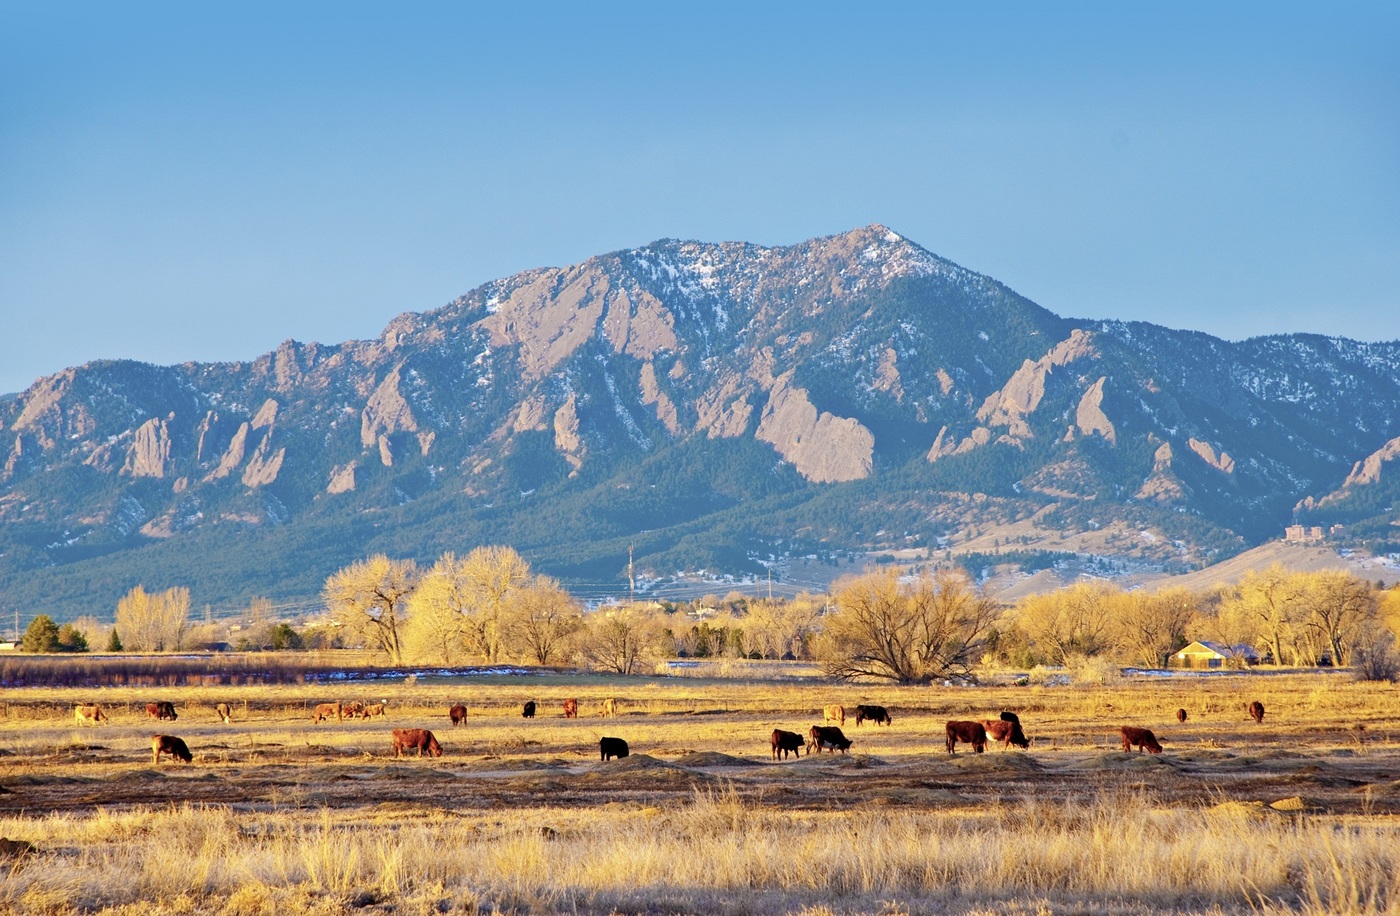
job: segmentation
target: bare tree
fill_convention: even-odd
[[[329,613],[348,630],[387,655],[392,664],[403,664],[401,634],[408,597],[412,594],[417,580],[417,566],[410,560],[392,560],[381,553],[343,569],[329,576],[323,588],[323,599]]]
[[[513,652],[540,665],[547,665],[560,660],[570,648],[574,638],[583,626],[581,612],[577,604],[555,579],[536,575],[524,588],[517,590],[506,611],[506,635]]]
[[[597,611],[588,619],[581,647],[582,654],[591,664],[600,669],[625,674],[635,673],[642,662],[659,650],[664,631],[655,614],[634,605],[627,607]]]
[[[796,658],[805,656],[807,643],[816,632],[823,603],[820,599],[804,593],[792,599],[755,600],[750,602],[745,623],[751,645],[766,657],[779,658],[790,656]]]
[[[1323,570],[1305,575],[1305,601],[1309,609],[1308,626],[1317,633],[1319,641],[1325,643],[1334,665],[1343,666],[1350,664],[1350,651],[1364,630],[1378,627],[1376,600],[1371,584],[1343,570]]]
[[[189,588],[177,587],[153,595],[138,585],[119,600],[115,614],[116,629],[123,634],[122,644],[129,651],[147,652],[178,651],[186,628],[190,603]]]
[[[1123,593],[1106,582],[1085,582],[1055,591],[1026,597],[1017,604],[1015,618],[1018,625],[1048,659],[1061,664],[1076,656],[1095,656],[1113,649],[1117,643],[1119,623],[1125,601]]]
[[[404,632],[405,652],[411,659],[445,664],[456,663],[473,643],[472,630],[468,616],[470,605],[463,566],[452,552],[443,555],[419,581],[408,603],[409,616]]]
[[[960,571],[945,570],[904,582],[898,571],[888,568],[839,583],[833,599],[837,610],[825,617],[819,658],[826,673],[841,678],[873,677],[906,684],[925,683],[942,676],[969,676],[998,613],[997,604]]]
[[[475,649],[491,663],[501,660],[506,651],[505,638],[506,613],[512,593],[524,587],[530,579],[529,564],[513,548],[502,546],[482,546],[474,549],[460,561],[458,573],[466,602],[469,633]]]
[[[1176,588],[1149,594],[1132,593],[1126,596],[1119,622],[1120,633],[1119,641],[1124,657],[1130,662],[1154,667],[1162,664],[1170,653],[1185,644],[1185,634],[1196,612],[1196,602],[1193,595],[1186,589]]]

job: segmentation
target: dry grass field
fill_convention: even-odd
[[[0,911],[26,913],[397,913],[885,913],[1400,913],[1400,694],[1394,686],[1358,685],[1341,675],[1260,675],[1123,681],[1109,686],[896,688],[785,681],[543,675],[335,686],[9,690],[0,696],[0,835],[11,840],[0,853]],[[845,724],[852,752],[772,762],[767,738],[774,726],[804,733],[827,703],[889,706],[892,726]],[[1004,708],[1018,712],[1032,741],[1030,750],[944,751],[943,724],[950,718],[994,718]],[[319,701],[388,700],[386,718],[312,724],[311,709]],[[444,746],[442,758],[392,759],[390,729],[432,728]],[[1120,751],[1120,724],[1152,727],[1166,748],[1159,756]],[[182,736],[195,756],[193,764],[151,760],[150,735]],[[75,728],[71,705],[95,700],[111,711],[110,724]],[[633,756],[604,763],[597,758],[600,735],[627,739]],[[144,704],[174,701],[178,722],[147,719]],[[465,726],[452,728],[446,710],[456,702],[470,708]],[[616,719],[595,714],[605,696],[618,699]],[[1260,725],[1242,707],[1257,698],[1268,710]],[[579,698],[580,718],[561,717],[565,697]],[[217,702],[233,705],[233,724],[217,721]],[[521,719],[522,702],[538,701],[537,719]]]

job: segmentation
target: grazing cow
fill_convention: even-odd
[[[458,704],[453,706],[449,710],[449,716],[451,720],[452,726],[464,725],[467,718],[467,706]]]
[[[360,718],[367,719],[377,716],[385,716],[387,707],[387,699],[383,699],[377,703],[361,704],[362,708],[360,714]]]
[[[226,703],[218,703],[215,707],[216,713],[224,724],[232,724],[231,711],[230,706]]]
[[[577,718],[578,708],[577,698],[568,698],[563,701],[563,706],[564,718],[573,719]]]
[[[1029,741],[1022,730],[1019,723],[999,719],[997,720],[983,720],[982,724],[989,739],[1001,743],[1004,747],[1009,749],[1012,745],[1025,749],[1029,749]]]
[[[353,719],[363,714],[365,710],[365,703],[358,701],[353,701],[350,703],[342,705],[342,717]]]
[[[855,722],[858,727],[866,720],[870,720],[877,724],[892,725],[892,719],[884,706],[872,705],[859,705],[856,707]]]
[[[523,718],[534,718],[536,711],[536,705],[535,701],[528,701],[523,704],[522,715]]]
[[[771,736],[772,759],[786,759],[788,752],[794,752],[796,756],[800,758],[801,752],[804,747],[804,740],[802,736],[796,733],[778,729],[774,729]]]
[[[1261,702],[1255,700],[1248,704],[1247,710],[1251,718],[1257,723],[1262,723],[1265,713],[1265,708]]]
[[[314,709],[313,716],[313,722],[316,723],[333,718],[339,721],[343,719],[343,708],[339,702],[318,704]]]
[[[1145,749],[1148,753],[1157,754],[1162,753],[1162,747],[1158,740],[1150,729],[1125,725],[1120,728],[1122,749],[1126,753],[1135,745],[1140,753]]]
[[[394,758],[400,758],[407,749],[417,749],[420,759],[426,750],[430,756],[438,757],[442,755],[441,746],[431,731],[423,729],[394,729],[392,733]]]
[[[845,720],[845,710],[843,706],[839,704],[831,704],[823,707],[823,724],[830,722],[836,722],[839,726],[844,726]]]
[[[987,734],[985,726],[979,721],[961,721],[955,720],[947,722],[945,727],[946,739],[946,749],[949,754],[955,754],[955,746],[959,741],[970,744],[976,753],[982,753],[986,750]]]
[[[835,726],[821,726],[813,725],[809,731],[810,739],[806,746],[810,755],[814,751],[819,754],[824,748],[834,754],[838,749],[845,755],[853,744],[851,740],[845,737],[840,728]]]
[[[630,752],[627,742],[623,739],[611,737],[602,737],[599,742],[601,760],[608,761],[614,757],[623,758],[628,757]]]
[[[178,718],[172,703],[168,701],[161,701],[154,703],[148,703],[146,707],[146,712],[148,717],[160,720],[166,720],[173,721]]]
[[[1018,715],[1013,712],[1003,710],[999,716],[1000,721],[1012,723],[1019,727],[1020,725],[1020,721]]]
[[[599,715],[602,717],[616,717],[616,700],[610,697],[603,700]]]
[[[95,725],[101,722],[110,721],[99,705],[75,705],[74,710],[74,716],[75,726]]]
[[[1183,708],[1179,708],[1176,712],[1176,718],[1179,723],[1184,723],[1187,721],[1188,717],[1187,711]]]
[[[162,754],[167,754],[172,758],[188,763],[192,762],[192,755],[184,741],[178,737],[166,735],[156,735],[151,737],[151,745],[153,753],[153,764],[159,764]]]

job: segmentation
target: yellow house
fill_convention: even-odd
[[[1231,646],[1211,641],[1195,641],[1184,647],[1173,655],[1173,666],[1187,668],[1209,668],[1239,667],[1247,665],[1257,665],[1259,661],[1258,653],[1249,646],[1243,643]]]

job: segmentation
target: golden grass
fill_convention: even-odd
[[[911,688],[685,679],[540,677],[445,685],[429,683],[245,688],[11,692],[0,720],[0,835],[35,843],[34,855],[0,862],[0,912],[38,913],[518,912],[523,913],[1132,913],[1217,912],[1400,913],[1400,748],[1395,741],[1400,699],[1394,687],[1356,684],[1337,676],[1271,676],[1112,684],[1102,687]],[[830,702],[874,702],[891,707],[893,727],[846,727],[853,754],[771,763],[766,739],[773,726],[803,731]],[[945,719],[993,717],[1002,707],[1018,710],[1034,743],[1030,752],[943,753],[941,730]],[[317,701],[383,698],[389,698],[389,719],[312,725],[308,708]],[[441,759],[390,760],[388,731],[402,725],[434,728],[446,751]],[[157,731],[185,736],[196,756],[195,766],[150,765],[148,735]],[[1115,732],[1121,723],[1146,724],[1166,740],[1161,757],[1120,753]],[[110,726],[75,729],[70,703],[91,698],[115,709]],[[628,738],[635,756],[602,765],[595,744],[602,733]],[[145,718],[145,701],[175,701],[181,719],[162,724]],[[455,701],[470,707],[467,728],[450,728],[445,709]],[[1257,697],[1269,711],[1262,726],[1249,721],[1242,705]],[[619,698],[617,719],[590,716],[605,695]],[[236,704],[234,725],[218,723],[211,707],[222,700]],[[581,719],[564,720],[559,705],[578,696]],[[518,717],[525,698],[540,702],[540,719]]]

